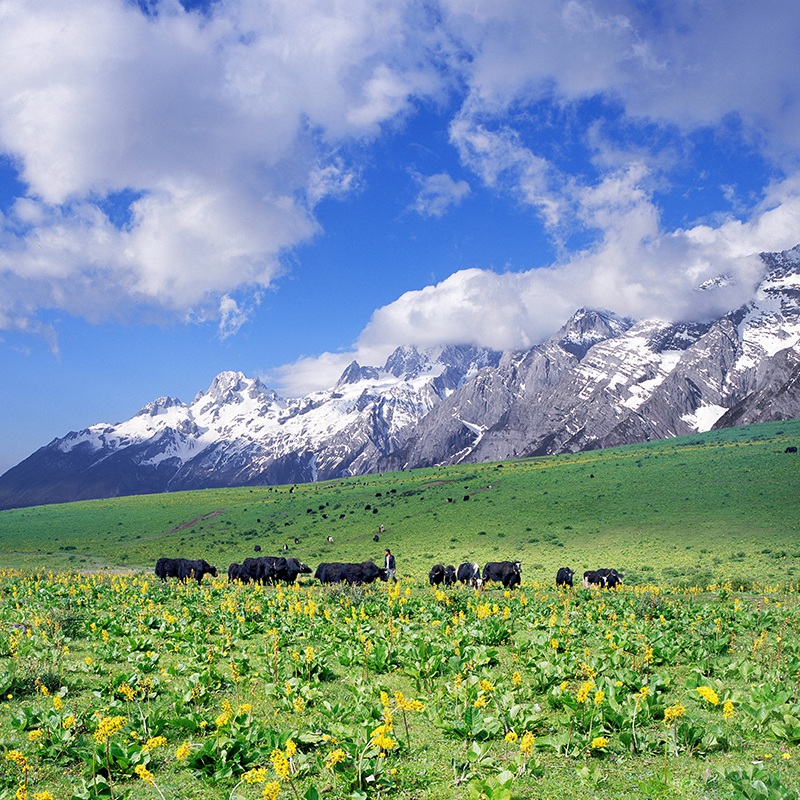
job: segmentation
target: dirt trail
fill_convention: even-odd
[[[161,535],[166,535],[185,529],[189,528],[201,521],[218,516],[224,513],[225,509],[219,509],[195,518],[166,531]]]

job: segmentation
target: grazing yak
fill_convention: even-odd
[[[436,564],[431,569],[429,573],[429,582],[431,586],[439,585],[443,583],[445,578],[445,567],[441,564]]]
[[[521,583],[521,562],[502,561],[500,562],[487,562],[483,569],[482,576],[483,583],[491,582],[501,582],[505,588],[513,588]]]
[[[294,583],[299,574],[308,574],[312,572],[311,568],[294,557],[287,558],[285,557],[264,556],[256,558],[246,558],[242,565],[249,575],[250,580],[264,584],[282,581],[288,584]]]
[[[231,563],[228,569],[228,579],[230,583],[237,580],[243,583],[249,583],[251,579],[248,569],[242,564],[236,563]]]
[[[331,562],[319,564],[314,575],[322,584],[337,583],[346,583],[350,585],[358,585],[371,583],[379,579],[383,581],[387,580],[387,570],[379,567],[372,561],[365,561],[360,563],[347,563]]]
[[[209,574],[217,578],[217,570],[215,566],[209,565],[207,561],[201,559],[169,558],[163,557],[158,559],[154,571],[156,576],[163,581],[170,577],[178,578],[182,582],[186,582],[189,578],[194,577],[200,583],[204,575]]]
[[[556,586],[573,586],[573,581],[574,571],[567,567],[562,567],[557,571],[556,582]]]
[[[475,588],[479,588],[482,584],[480,567],[477,563],[463,562],[459,565],[456,575],[457,580]]]
[[[584,588],[614,588],[618,586],[622,583],[622,575],[616,569],[612,569],[602,568],[604,569],[592,570],[584,572],[583,581]]]
[[[436,564],[431,569],[429,573],[429,581],[431,586],[443,584],[447,587],[454,585],[456,581],[456,568],[452,565],[445,566],[441,564]]]

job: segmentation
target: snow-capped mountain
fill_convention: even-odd
[[[283,399],[258,380],[236,372],[223,372],[188,404],[169,397],[158,398],[129,420],[115,425],[98,424],[53,441],[0,477],[0,508],[91,498],[205,487],[294,483],[444,463],[470,462],[581,450],[687,434],[721,426],[800,416],[800,246],[790,251],[762,255],[765,276],[748,304],[714,321],[677,323],[626,319],[608,311],[580,309],[552,338],[524,352],[499,353],[470,346],[451,346],[422,351],[414,347],[399,347],[380,368],[351,363],[333,388],[298,399]],[[699,288],[711,292],[731,280],[724,276]]]
[[[393,452],[407,440],[407,433],[436,405],[482,369],[497,366],[501,354],[473,347],[443,347],[422,352],[412,347],[397,348],[382,369],[351,363],[334,387],[295,400],[282,399],[256,378],[249,378],[239,372],[223,372],[188,404],[166,396],[149,403],[129,420],[115,425],[101,423],[55,440],[0,477],[0,508],[41,503],[205,487],[303,482],[366,472],[383,456]]]

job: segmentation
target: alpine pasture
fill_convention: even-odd
[[[197,491],[0,512],[0,688],[2,692],[0,798],[333,798],[550,798],[554,797],[795,798],[800,790],[800,609],[797,588],[800,565],[800,460],[789,449],[800,441],[800,421],[761,425],[612,450],[494,464],[436,468],[306,485]],[[321,587],[307,575],[291,586],[228,584],[227,565],[253,555],[257,544],[263,554],[296,556],[307,562],[381,560],[386,546],[396,554],[399,582],[358,587]],[[434,562],[521,560],[522,587],[429,588],[426,575]],[[202,558],[217,566],[219,579],[159,582],[152,568],[159,556]],[[578,579],[587,568],[616,567],[626,575],[618,590],[555,589],[558,567],[572,566]]]

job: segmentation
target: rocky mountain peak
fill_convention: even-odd
[[[589,349],[599,342],[616,337],[628,330],[633,324],[632,320],[620,317],[612,312],[601,310],[582,308],[577,310],[564,326],[558,331],[552,339],[562,348],[580,360],[585,356]]]
[[[166,396],[162,396],[151,402],[146,404],[135,416],[147,416],[154,417],[164,413],[171,408],[182,407],[185,405],[177,398]]]
[[[343,372],[336,384],[334,389],[357,383],[363,380],[377,380],[379,377],[379,370],[374,367],[363,367],[354,359]]]
[[[414,345],[398,347],[387,359],[384,366],[384,370],[388,373],[397,377],[408,376],[412,377],[418,375],[423,368],[429,364],[428,360]]]

